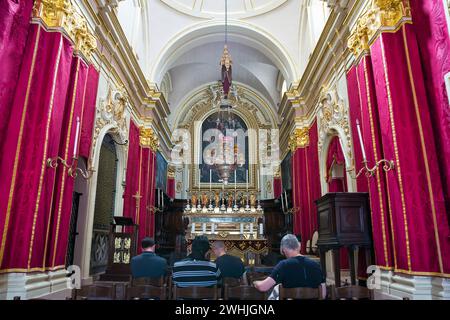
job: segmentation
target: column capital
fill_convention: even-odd
[[[304,148],[308,146],[310,141],[309,136],[309,129],[308,127],[305,127],[301,128],[296,128],[291,135],[289,141],[289,145],[291,152],[293,152],[300,148]]]
[[[153,151],[156,152],[159,148],[159,139],[155,131],[151,128],[146,128],[142,125],[139,129],[139,134],[140,144],[142,147],[149,148]]]
[[[35,21],[39,21],[48,29],[56,29],[66,34],[71,39],[75,46],[75,52],[81,54],[87,59],[89,59],[91,54],[97,47],[97,41],[94,35],[88,28],[86,19],[81,14],[77,12],[72,3],[71,0],[36,0],[33,9],[33,18]]]
[[[382,32],[396,32],[404,23],[412,23],[411,10],[409,0],[371,0],[371,4],[368,8],[357,21],[355,27],[352,29],[351,34],[348,40],[348,47],[357,58],[358,59],[369,52],[370,47]]]

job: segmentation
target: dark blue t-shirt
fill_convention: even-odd
[[[320,286],[320,284],[326,282],[323,273],[319,264],[309,258],[302,256],[295,257],[284,260],[278,263],[273,270],[270,276],[278,284],[282,284],[284,288],[292,288],[303,287],[316,288]]]
[[[133,278],[140,278],[144,277],[153,278],[158,278],[166,275],[167,269],[167,260],[159,256],[152,252],[144,252],[140,255],[136,256],[131,259],[131,270]]]
[[[240,258],[230,255],[226,254],[222,256],[217,258],[215,262],[220,271],[223,278],[240,278],[243,274],[245,271],[244,265],[241,260]]]

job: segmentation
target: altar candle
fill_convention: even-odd
[[[195,223],[192,223],[191,228],[191,233],[195,233]]]
[[[215,230],[215,225],[213,222],[211,225],[211,233],[214,234]]]
[[[257,171],[257,189],[259,192],[260,188],[260,181],[259,168]]]
[[[240,234],[243,235],[244,233],[244,227],[243,223],[240,223]]]
[[[237,172],[235,168],[234,176],[235,184],[234,182],[235,186],[235,193],[237,189]]]
[[[188,166],[187,169],[187,178],[186,189],[186,193],[189,189],[189,187],[190,179],[189,181],[190,177],[190,170]],[[188,195],[187,196],[188,198]]]
[[[78,149],[78,142],[80,130],[80,119],[78,116],[76,120],[77,123],[76,128],[76,132],[74,145],[73,154],[73,158],[76,158]]]
[[[202,231],[204,235],[206,232],[206,223],[203,223],[202,226]]]
[[[357,118],[356,122],[358,134],[360,142],[361,151],[362,151],[363,160],[366,161],[367,161],[365,150],[365,149],[362,136],[359,120]]]
[[[284,195],[285,193],[285,205],[287,210],[289,210],[289,205],[287,195],[287,191],[285,191]]]
[[[212,169],[210,169],[210,193],[212,189]]]
[[[248,168],[246,171],[246,189],[248,193],[248,186],[249,188],[248,181]]]
[[[253,234],[254,228],[252,227],[254,227],[253,223],[250,223],[250,233]]]
[[[263,225],[264,224],[260,223],[259,228],[259,232],[262,237],[263,234]]]

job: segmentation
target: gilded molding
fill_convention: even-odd
[[[327,137],[337,132],[343,143],[344,148],[343,152],[347,154],[347,159],[352,159],[352,142],[350,125],[348,109],[345,105],[343,99],[339,97],[339,95],[336,89],[329,90],[324,88],[319,100],[320,102],[318,113],[318,126],[319,130],[318,147],[319,154],[327,150],[323,150],[324,144]]]
[[[370,47],[381,33],[386,32],[396,32],[404,23],[412,23],[411,12],[409,0],[371,0],[372,2],[367,11],[362,14],[352,31],[348,41],[348,47],[358,60],[364,55],[369,53]]]
[[[101,99],[99,105],[96,110],[96,116],[92,148],[94,151],[98,140],[98,138],[102,130],[106,126],[110,126],[113,128],[109,131],[116,134],[120,137],[122,142],[128,140],[128,129],[127,114],[128,96],[124,86],[114,90],[110,87],[106,99]]]
[[[81,53],[86,59],[90,59],[91,54],[97,47],[97,41],[93,34],[89,30],[87,26],[87,22],[85,18],[75,10],[71,0],[36,0],[33,9],[33,19],[36,19],[40,21],[49,29],[57,29],[63,32],[73,41],[75,49],[75,53]]]
[[[282,167],[278,166],[277,167],[274,174],[274,178],[281,178],[281,168]]]
[[[159,147],[159,140],[157,136],[157,135],[152,128],[146,128],[142,126],[139,130],[139,134],[140,144],[142,147],[149,148],[154,152],[158,151]]]
[[[309,129],[310,128],[307,127],[303,128],[296,128],[292,134],[291,135],[289,141],[289,147],[292,152],[293,152],[300,148],[304,148],[308,146],[310,141],[309,136]]]
[[[168,165],[167,173],[167,177],[171,179],[175,179],[176,169],[174,166],[170,165],[169,167]]]

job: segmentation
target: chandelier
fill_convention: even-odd
[[[220,60],[221,72],[221,81],[222,89],[219,94],[220,98],[218,117],[216,123],[216,128],[222,133],[219,137],[218,146],[219,144],[219,154],[215,155],[214,167],[219,176],[221,181],[227,186],[232,172],[234,172],[238,165],[238,151],[236,127],[235,121],[231,116],[231,110],[233,106],[233,101],[237,101],[236,89],[230,97],[230,91],[232,88],[232,59],[227,46],[228,36],[228,19],[227,0],[225,0],[225,41],[223,54]],[[233,132],[233,136],[228,136],[227,131]]]

